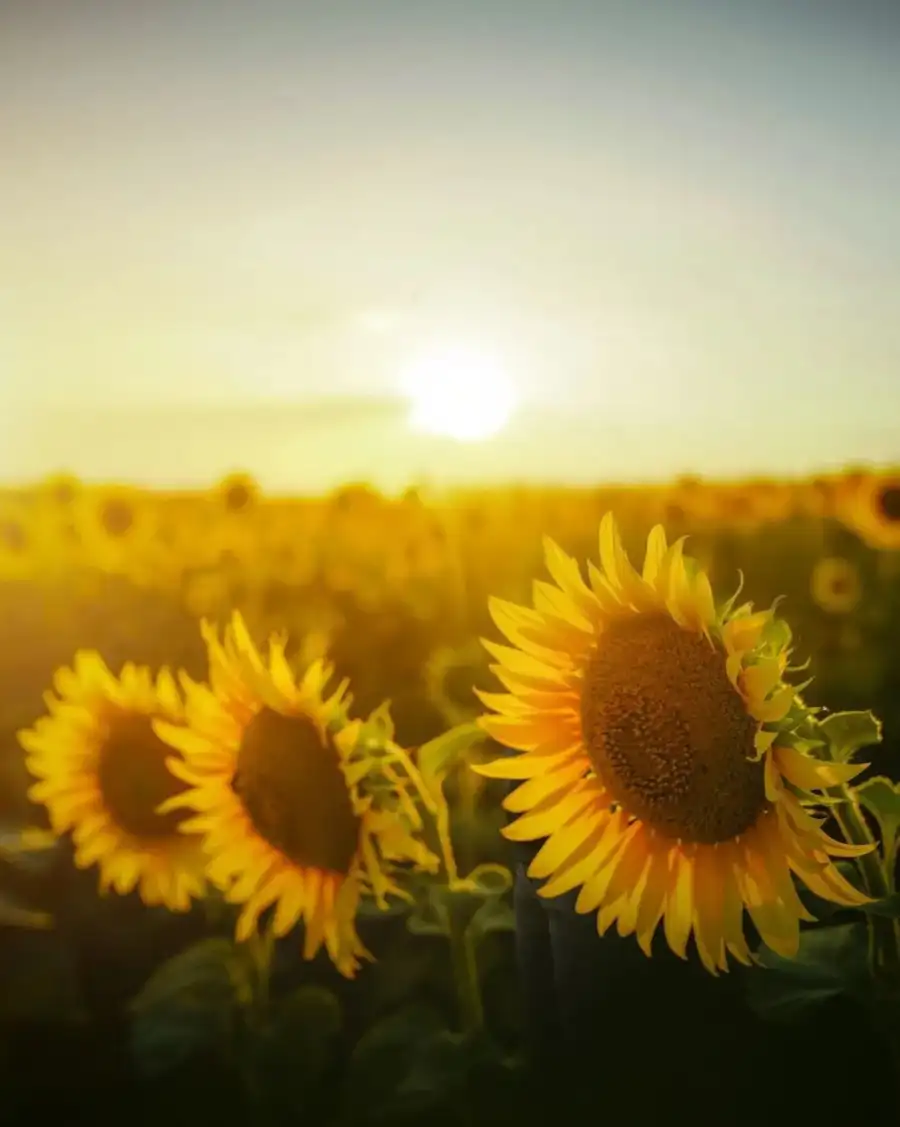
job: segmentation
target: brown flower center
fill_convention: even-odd
[[[25,530],[21,524],[13,519],[0,523],[0,542],[7,551],[18,554],[24,552],[28,545],[28,538]]]
[[[175,834],[186,815],[182,810],[161,815],[154,812],[163,801],[185,791],[185,785],[173,776],[166,766],[165,760],[177,754],[154,733],[150,716],[134,713],[122,713],[111,721],[106,739],[100,751],[97,771],[100,789],[107,809],[120,827],[136,837],[148,840],[164,839]]]
[[[581,714],[584,743],[593,765],[614,799],[628,812],[666,836],[690,842],[710,844],[731,839],[751,826],[765,806],[763,764],[749,760],[758,726],[726,676],[724,651],[663,615],[640,615],[610,623],[604,630],[584,673]]]
[[[250,508],[253,503],[255,492],[254,485],[251,481],[240,478],[235,478],[226,482],[224,490],[223,501],[226,511],[232,513],[240,513]]]
[[[107,534],[115,538],[124,537],[131,530],[134,520],[134,511],[132,506],[128,501],[121,499],[111,499],[104,503],[100,516],[102,526]]]
[[[878,501],[880,511],[884,519],[890,522],[900,522],[900,485],[889,485],[881,490],[879,494]]]
[[[264,707],[249,723],[243,735],[232,785],[258,834],[297,865],[347,875],[358,849],[360,820],[354,811],[347,783],[339,764],[338,753],[327,735],[324,740],[315,724],[306,716],[287,716]]]

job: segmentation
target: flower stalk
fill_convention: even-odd
[[[431,787],[404,753],[404,765],[432,822],[432,830],[439,851],[444,879],[442,883],[449,893],[447,905],[443,911],[450,946],[460,1023],[464,1033],[473,1033],[484,1026],[484,1009],[477,963],[475,943],[468,928],[469,916],[457,910],[453,893],[468,891],[467,882],[460,880],[451,832],[449,808],[440,779],[434,779]]]
[[[875,900],[885,899],[892,894],[892,882],[877,849],[877,843],[866,821],[853,788],[846,784],[834,790],[842,801],[834,807],[834,816],[845,839],[850,845],[872,845],[871,851],[857,858],[865,892]],[[900,935],[896,921],[874,913],[867,913],[870,962],[874,978],[883,978],[895,985],[900,984]]]

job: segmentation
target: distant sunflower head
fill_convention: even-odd
[[[167,768],[173,752],[153,731],[153,721],[161,717],[176,725],[182,719],[182,703],[172,675],[163,669],[154,680],[148,668],[127,664],[119,677],[113,676],[97,652],[79,651],[71,667],[59,668],[54,679],[54,692],[45,694],[49,713],[19,735],[29,770],[38,780],[29,790],[30,798],[45,805],[55,833],[72,832],[76,863],[83,868],[99,865],[101,889],[126,894],[136,888],[147,905],[163,905],[174,911],[188,910],[192,897],[203,893],[203,858],[198,839],[181,832],[184,815],[165,808],[186,786]]]
[[[845,524],[855,531],[866,544],[874,549],[900,550],[900,472],[882,474],[858,474],[846,481],[841,493],[839,504],[839,513]]]
[[[115,486],[96,489],[84,488],[77,493],[73,503],[72,524],[85,563],[112,574],[130,575],[141,571],[149,558],[155,555],[157,544],[157,515],[148,495],[137,489]]]
[[[719,505],[719,495],[715,486],[699,477],[687,475],[680,478],[660,496],[661,511],[666,521],[679,528],[686,528],[691,524],[702,524],[714,519],[717,514]]]
[[[36,569],[35,548],[35,527],[33,518],[27,507],[19,500],[3,499],[0,503],[0,580],[30,577]]]
[[[750,962],[743,924],[746,909],[765,943],[786,956],[797,952],[800,920],[810,918],[799,900],[790,874],[797,874],[816,894],[840,904],[856,905],[866,901],[830,860],[861,851],[830,839],[807,808],[812,792],[847,780],[863,768],[813,759],[795,729],[806,716],[795,686],[785,683],[790,634],[772,610],[754,613],[752,605],[716,607],[707,575],[683,554],[683,540],[669,546],[661,526],[650,532],[642,574],[635,571],[624,552],[614,519],[607,514],[600,527],[600,569],[589,563],[589,584],[576,564],[551,541],[544,542],[552,583],[535,582],[533,610],[493,601],[492,616],[513,646],[484,643],[497,662],[492,668],[508,693],[478,695],[497,714],[481,718],[486,732],[520,754],[475,768],[489,777],[522,780],[505,804],[518,818],[504,831],[512,841],[546,840],[530,866],[530,876],[547,879],[541,894],[552,897],[579,887],[576,910],[596,913],[601,935],[615,921],[620,935],[634,934],[647,955],[660,921],[669,946],[684,958],[691,933],[703,964],[712,972],[728,969],[727,953]]]
[[[259,485],[251,475],[244,473],[232,473],[225,477],[218,486],[218,493],[221,505],[228,514],[239,515],[249,512],[257,502],[259,494]]]
[[[738,482],[719,486],[716,492],[717,502],[717,522],[726,528],[739,531],[751,531],[763,524],[766,518],[762,494],[750,482]]]
[[[58,473],[47,477],[39,484],[39,492],[42,499],[50,505],[63,509],[68,509],[74,504],[81,488],[81,483],[76,476],[64,473]]]
[[[830,516],[834,509],[837,487],[835,479],[831,477],[819,475],[799,482],[795,485],[794,502],[795,511],[802,516],[822,518]]]
[[[361,895],[371,893],[382,908],[388,893],[404,895],[390,875],[397,861],[431,867],[434,859],[415,836],[416,812],[396,775],[389,802],[366,786],[376,767],[360,740],[361,723],[346,720],[346,682],[324,695],[332,671],[322,660],[313,663],[298,683],[285,659],[284,638],[272,637],[265,661],[250,637],[242,618],[235,613],[222,641],[209,623],[202,624],[210,659],[209,687],[185,680],[188,729],[161,723],[155,727],[186,759],[171,766],[190,788],[180,801],[197,812],[185,828],[202,832],[209,857],[208,874],[232,903],[242,905],[236,936],[242,941],[257,929],[261,913],[274,907],[271,932],[280,937],[302,921],[305,929],[304,958],[312,959],[324,944],[339,972],[352,978],[362,958],[371,958],[356,933],[355,918]]]
[[[813,600],[820,608],[831,614],[847,614],[854,610],[860,601],[862,587],[858,569],[848,560],[841,557],[824,557],[815,564],[810,581],[810,589]]]

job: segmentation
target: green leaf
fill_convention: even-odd
[[[351,1055],[344,1083],[346,1123],[392,1123],[392,1099],[412,1069],[423,1045],[444,1031],[443,1023],[435,1010],[417,1005],[405,1008],[388,1016],[371,1027],[358,1041]]]
[[[828,741],[833,759],[838,762],[849,762],[860,749],[882,742],[882,723],[871,711],[848,711],[830,714],[819,722],[819,727]]]
[[[400,934],[383,952],[379,952],[378,973],[370,978],[366,988],[358,998],[362,1012],[360,1020],[364,1022],[363,1028],[368,1028],[388,1014],[415,1002],[425,996],[444,996],[453,993],[452,969],[445,942],[420,942],[415,935]]]
[[[6,892],[0,890],[0,927],[12,927],[36,930],[48,930],[54,928],[54,917],[47,912],[34,910],[17,902]]]
[[[4,956],[0,963],[0,1022],[11,1029],[16,1022],[41,1021],[79,1025],[90,1019],[80,990],[76,966],[71,952],[57,932],[11,932],[4,934]]]
[[[510,870],[505,866],[494,863],[486,863],[477,866],[464,878],[452,884],[432,880],[420,890],[416,906],[407,924],[414,934],[436,934],[449,935],[454,928],[464,932],[487,902],[501,901],[512,886],[513,880]],[[487,920],[490,913],[485,913],[481,919]]]
[[[872,915],[880,916],[893,919],[900,919],[900,891],[880,900],[861,905],[860,910]]]
[[[0,834],[0,856],[7,860],[11,860],[24,855],[48,851],[57,848],[59,844],[59,838],[52,832],[35,827],[27,827],[16,833]]]
[[[427,895],[418,901],[408,915],[406,923],[409,932],[414,935],[425,936],[441,935],[446,936],[450,934],[449,920],[446,908],[440,901],[439,896]]]
[[[514,882],[512,873],[507,866],[492,862],[487,862],[479,865],[470,871],[466,879],[472,883],[480,894],[485,897],[501,897],[511,890]]]
[[[492,898],[481,905],[472,918],[468,926],[469,933],[476,942],[490,932],[505,932],[514,931],[516,924],[514,910],[507,900],[499,898]]]
[[[188,1059],[197,1051],[210,1048],[225,1053],[230,1045],[240,1010],[253,996],[252,970],[246,955],[231,941],[220,937],[200,941],[162,964],[131,1003],[132,1021],[132,1046],[138,1068],[148,1076],[158,1076]]]
[[[340,1003],[334,994],[323,988],[305,984],[274,1001],[265,1026],[255,1039],[253,1049],[255,1071],[267,1088],[279,1094],[290,1107],[299,1110],[335,1060],[343,1025],[343,1016]]]
[[[763,945],[755,956],[759,967],[746,974],[747,999],[750,1005],[759,1015],[775,1021],[789,1021],[806,1015],[810,1009],[826,1001],[842,995],[864,998],[868,995],[870,984],[868,964],[867,929],[865,923],[858,921],[802,931],[797,957],[790,959],[781,956]]]
[[[475,722],[469,722],[460,725],[424,744],[420,747],[416,758],[419,769],[424,775],[433,779],[443,778],[469,749],[485,739],[485,732]]]
[[[506,1062],[500,1049],[483,1033],[465,1034],[442,1030],[422,1042],[411,1068],[397,1090],[399,1096],[416,1099],[420,1106],[445,1106],[458,1103],[480,1087],[478,1079],[505,1067]]]
[[[896,855],[897,840],[900,835],[900,786],[885,776],[875,776],[858,785],[856,792],[860,802],[876,820],[881,832],[885,856],[891,865]]]

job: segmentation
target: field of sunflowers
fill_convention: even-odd
[[[528,873],[561,894],[580,888],[578,910],[648,951],[658,938],[741,1001],[751,1083],[775,1109],[802,1108],[818,1124],[894,1114],[900,1097],[900,931],[896,876],[900,798],[900,470],[856,467],[810,480],[678,481],[665,486],[491,489],[384,496],[359,483],[324,497],[266,496],[249,475],[236,473],[205,493],[145,491],[60,477],[0,494],[0,663],[0,1093],[4,1123],[31,1123],[51,1115],[128,1123],[371,1124],[541,1122],[525,1051],[523,1002],[515,968],[513,876],[522,843],[534,842]],[[663,764],[656,706],[682,680],[691,694],[680,715],[701,753],[702,786],[680,773],[677,742]],[[657,1123],[641,1101],[605,1107],[600,1058],[592,1113]],[[670,1014],[668,1036],[704,1051],[710,1033],[683,1011]],[[697,736],[721,719],[748,754],[722,766],[721,740]],[[637,700],[649,769],[616,725]],[[669,1122],[737,1122],[737,1108],[719,1105],[708,1120],[692,1112]],[[602,631],[615,658],[600,669],[590,647]]]

